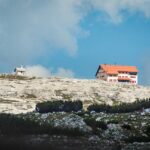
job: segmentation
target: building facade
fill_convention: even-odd
[[[24,76],[26,73],[26,69],[21,66],[22,67],[15,68],[14,71],[15,75],[22,76]]]
[[[133,66],[127,66],[113,65],[103,64],[99,66],[97,71],[96,74],[96,78],[99,79],[104,80],[110,82],[125,82],[134,84],[138,84],[138,71],[137,67]]]

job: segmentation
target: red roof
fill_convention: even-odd
[[[102,69],[108,74],[116,74],[116,75],[120,72],[132,72],[137,73],[138,71],[137,67],[135,66],[127,66],[115,65],[111,65],[103,64],[99,66],[98,70],[101,69]],[[96,75],[98,72],[97,70],[97,72]]]

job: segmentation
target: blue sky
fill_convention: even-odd
[[[31,68],[33,68],[40,72],[44,71],[45,76],[49,76],[50,74],[64,76],[80,78],[95,78],[95,73],[99,64],[107,63],[108,64],[131,65],[137,66],[140,72],[139,75],[139,84],[150,85],[150,0],[115,0],[109,1],[105,0],[95,0],[91,1],[87,0],[64,0],[63,2],[60,0],[43,0],[45,1],[37,0],[22,0],[21,2],[18,0],[14,0],[13,3],[9,0],[0,0],[0,44],[1,42],[0,51],[0,72],[11,72],[15,66],[19,66],[22,64]]]

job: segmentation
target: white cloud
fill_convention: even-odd
[[[15,63],[16,64],[23,63],[27,61],[32,60],[37,57],[45,50],[62,49],[67,51],[70,55],[74,55],[77,50],[77,39],[83,30],[81,29],[79,24],[82,19],[84,15],[83,9],[81,9],[82,5],[80,0],[12,0],[0,0],[0,49],[1,53],[0,57],[0,61],[3,62]]]
[[[81,21],[83,21],[86,15],[87,15],[92,11],[96,10],[101,13],[105,14],[104,16],[109,20],[114,23],[118,23],[122,21],[124,12],[125,11],[129,13],[141,13],[150,18],[150,0],[0,0],[0,65],[5,64],[10,64],[15,65],[28,63],[29,65],[30,62],[34,63],[34,59],[40,57],[43,52],[50,51],[57,49],[61,49],[67,51],[70,55],[74,55],[78,48],[78,39],[85,31],[80,25]]]
[[[74,76],[74,72],[68,69],[60,68],[58,68],[56,72],[54,72],[50,69],[40,65],[35,65],[31,66],[27,66],[25,67],[26,69],[26,75],[29,76],[44,77],[49,77],[54,76],[66,78],[73,78]]]
[[[109,20],[114,23],[120,23],[122,21],[123,17],[123,15],[124,11],[130,13],[141,13],[145,15],[145,16],[149,18],[150,16],[150,0],[92,0],[91,2],[90,0],[92,7],[93,5],[93,9],[103,12],[108,17],[107,20]]]
[[[30,76],[43,77],[50,77],[51,75],[51,71],[48,69],[40,65],[36,65],[34,66],[27,66],[26,69],[26,75]]]
[[[57,73],[56,71],[55,76],[64,77],[69,78],[73,78],[74,76],[74,72],[68,69],[60,68],[58,68]]]

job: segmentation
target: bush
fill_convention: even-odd
[[[31,133],[29,134],[38,133],[46,133],[47,131],[46,125],[45,125],[42,127],[35,121],[29,118],[18,117],[17,115],[5,114],[0,114],[0,130],[2,134],[26,134]]]
[[[104,104],[92,104],[94,105],[90,105],[87,109],[89,111],[102,112],[109,112],[109,111],[111,108],[111,106]]]
[[[0,114],[0,131],[1,135],[24,135],[33,134],[37,135],[41,134],[58,135],[78,136],[80,136],[84,134],[81,130],[77,128],[69,129],[71,128],[55,127],[47,122],[42,122],[36,118],[32,117],[34,118],[24,115],[20,115],[4,114]]]
[[[106,130],[107,128],[107,124],[103,121],[96,121],[95,118],[91,117],[86,117],[88,118],[84,118],[84,120],[88,126],[89,126],[93,129],[93,133],[95,134],[99,134],[99,129]]]
[[[139,100],[136,101],[132,103],[123,103],[119,105],[114,106],[110,106],[105,104],[95,104],[91,105],[86,109],[89,111],[101,112],[112,113],[127,113],[137,111],[139,111],[143,109],[150,108],[150,97],[149,99]]]
[[[83,109],[83,105],[81,101],[64,101],[60,100],[58,101],[49,101],[38,103],[36,106],[36,111],[38,111],[40,113],[56,112],[60,112],[64,111],[65,112],[69,112],[73,111],[75,112],[79,111]]]
[[[150,142],[150,137],[148,136],[149,137],[141,136],[133,136],[129,137],[126,139],[125,140],[126,143],[130,143],[139,142],[137,143],[146,142]]]
[[[123,128],[127,130],[131,130],[131,126],[127,124],[123,124],[122,127]]]

